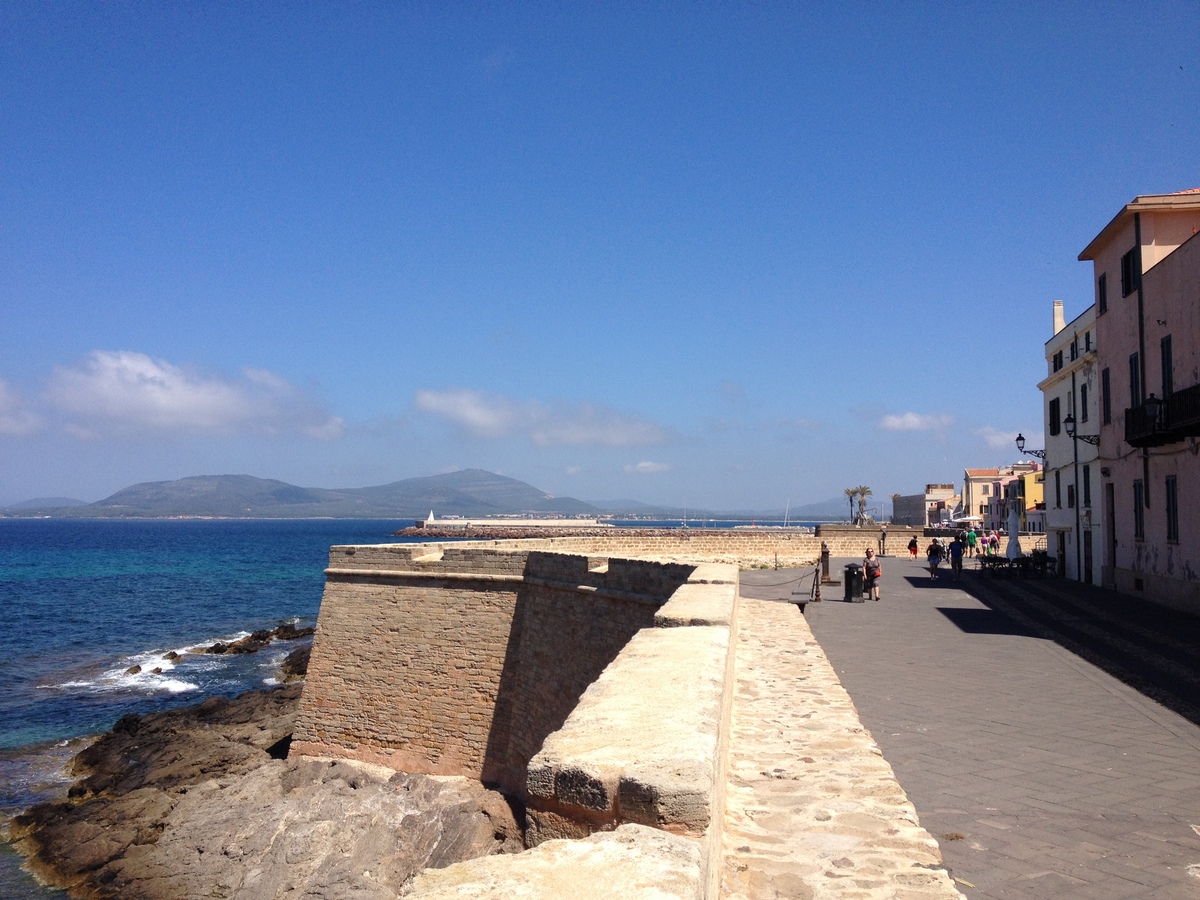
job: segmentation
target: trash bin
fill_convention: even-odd
[[[861,565],[854,563],[850,563],[844,568],[845,602],[864,602],[863,591],[863,571]]]

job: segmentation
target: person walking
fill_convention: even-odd
[[[978,536],[973,527],[967,531],[967,537],[968,557],[974,557],[975,555]]]
[[[917,538],[913,535],[908,545],[908,549],[910,553],[910,558],[914,560],[917,558],[919,546]]]
[[[934,538],[926,550],[926,554],[931,576],[931,580],[937,580],[938,574],[938,570],[943,554],[939,539]]]
[[[871,548],[865,550],[866,556],[863,562],[864,579],[867,597],[876,601],[880,599],[879,593],[878,580],[881,574],[881,565],[879,559]]]
[[[954,580],[959,580],[962,574],[963,560],[963,556],[965,548],[965,542],[956,535],[954,539],[949,545],[949,554],[952,570]]]

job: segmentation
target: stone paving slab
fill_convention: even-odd
[[[1187,711],[1187,693],[1198,668],[1186,654],[1194,624],[1117,600],[1112,593],[1057,581],[1044,583],[987,579],[968,568],[961,583],[943,577],[934,583],[918,563],[892,557],[885,560],[881,603],[826,602],[808,607],[811,628],[929,831],[940,839],[943,856],[968,898],[1087,898],[1093,900],[1200,898],[1200,727],[1084,658],[1091,658],[1138,685],[1160,683],[1163,700]],[[1139,641],[1135,653],[1119,642]]]
[[[851,699],[842,688],[796,606],[743,598],[738,613],[735,678],[726,787],[720,896],[729,900],[771,898],[960,898],[942,864],[936,841],[918,824],[916,813],[870,735],[862,727]]]

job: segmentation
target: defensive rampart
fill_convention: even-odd
[[[525,801],[528,851],[424,872],[404,889],[409,898],[552,897],[587,894],[601,898],[772,896],[776,884],[849,886],[828,856],[859,846],[872,880],[854,882],[857,897],[895,896],[958,898],[928,837],[853,709],[795,607],[766,603],[791,614],[768,623],[763,636],[739,632],[738,567],[700,561],[720,545],[695,534],[649,547],[629,542],[629,555],[666,557],[629,559],[612,552],[626,539],[578,538],[334,547],[291,753],[356,759],[409,771],[475,777]],[[814,790],[818,809],[779,807],[781,751],[761,737],[778,740],[785,717],[810,762],[829,756]],[[770,648],[786,633],[786,656],[760,672],[736,650],[750,639]],[[807,851],[775,859],[774,848],[795,840],[773,827],[794,820],[818,835]],[[774,555],[776,547],[813,548],[815,538],[753,535],[737,549]],[[769,688],[780,693],[770,708],[758,704],[759,691]],[[747,893],[735,885],[762,874],[760,888]],[[800,676],[793,669],[801,655],[816,661]],[[727,799],[736,787],[739,806],[726,812]],[[743,699],[741,719],[733,715],[735,692]],[[731,758],[750,769],[734,773]]]
[[[724,562],[747,566],[805,566],[817,563],[824,543],[832,557],[863,557],[867,546],[879,553],[884,529],[878,526],[833,525],[819,525],[815,533],[787,528],[739,528],[727,529],[687,528],[650,530],[614,528],[586,536],[555,536],[552,531],[543,537],[472,540],[471,545],[500,551],[524,552],[534,548],[554,553],[667,560],[686,562]],[[920,528],[890,527],[886,529],[886,554],[894,556],[905,555],[910,537],[917,536],[922,555],[934,531]],[[1023,535],[1022,545],[1031,548],[1037,536]]]
[[[411,544],[368,547],[334,547],[293,745],[294,752],[309,755],[347,757],[412,772],[467,775],[523,797],[527,763],[548,735],[561,726],[582,695],[639,629],[652,625],[655,613],[693,571],[691,566],[560,554],[527,549],[508,553],[466,544]]]

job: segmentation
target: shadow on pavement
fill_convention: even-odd
[[[955,581],[950,573],[946,572],[935,579],[926,574],[921,576],[909,575],[903,577],[909,584],[916,588],[944,587],[955,583]]]
[[[1039,636],[1033,630],[1022,625],[1009,616],[994,609],[952,608],[938,607],[937,610],[964,633],[981,634],[1010,635],[1032,637]]]
[[[1200,725],[1200,618],[1144,600],[1064,579],[1001,579],[970,572],[958,585],[989,609],[974,624],[990,633],[1007,633],[1048,639],[1195,724]],[[982,610],[940,610],[965,631],[972,631],[970,612],[981,614]]]

